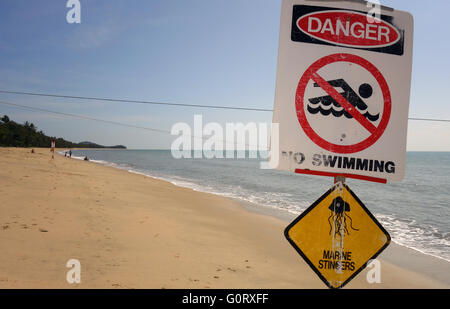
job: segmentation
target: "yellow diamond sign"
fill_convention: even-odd
[[[341,288],[352,279],[362,270],[366,267],[367,262],[380,254],[390,244],[390,236],[387,232],[346,184],[337,183],[296,219],[285,229],[285,236],[291,244],[329,288]]]

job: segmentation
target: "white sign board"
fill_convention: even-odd
[[[278,65],[273,122],[279,124],[279,149],[270,149],[278,152],[278,169],[325,176],[344,176],[380,182],[399,181],[404,177],[406,153],[406,141],[412,64],[413,18],[409,13],[350,1],[317,1],[283,0],[280,30]]]

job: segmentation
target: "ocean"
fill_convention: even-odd
[[[329,177],[310,176],[275,170],[264,170],[259,168],[260,159],[249,159],[247,154],[245,159],[173,159],[170,150],[74,150],[73,158],[81,159],[87,156],[92,161],[171,182],[176,185],[232,198],[243,202],[253,204],[252,208],[267,213],[290,213],[292,218],[301,213],[332,186],[334,180]],[[383,184],[347,179],[346,183],[391,235],[392,241],[398,244],[450,262],[450,152],[407,152],[406,176],[402,182]]]

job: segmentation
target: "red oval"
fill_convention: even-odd
[[[400,37],[399,31],[393,26],[387,22],[366,14],[352,11],[336,10],[329,10],[327,11],[315,12],[307,14],[299,18],[296,23],[298,28],[306,34],[312,37],[326,42],[344,46],[367,48],[373,48],[384,47],[392,45],[399,41]]]

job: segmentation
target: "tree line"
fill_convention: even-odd
[[[5,147],[50,147],[52,139],[55,140],[56,147],[61,148],[111,148],[126,149],[126,147],[122,145],[110,146],[103,146],[95,143],[89,142],[74,143],[63,139],[64,138],[58,138],[45,135],[44,131],[38,129],[34,124],[27,121],[23,124],[20,124],[13,121],[5,114],[0,120],[0,146]]]

